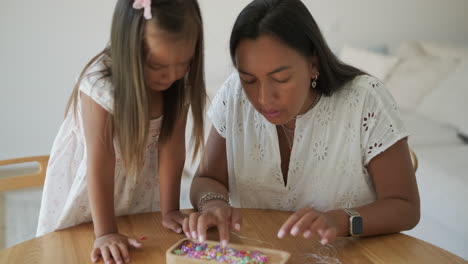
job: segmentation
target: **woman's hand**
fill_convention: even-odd
[[[183,228],[187,237],[193,239],[198,239],[201,243],[205,241],[206,237],[207,229],[211,227],[216,226],[218,230],[220,240],[223,247],[227,246],[229,238],[229,232],[231,228],[237,231],[240,231],[241,223],[241,216],[239,210],[230,206],[226,202],[219,200],[212,200],[205,203],[203,207],[203,212],[197,212],[190,214],[190,216],[184,220]]]
[[[93,262],[97,262],[101,256],[105,263],[118,263],[116,264],[129,263],[130,261],[130,257],[129,253],[128,246],[131,246],[135,248],[141,248],[142,244],[138,240],[131,238],[125,236],[117,233],[112,233],[96,238],[93,249],[91,253],[91,259]]]
[[[282,238],[288,233],[295,237],[302,234],[303,238],[311,238],[314,233],[318,233],[321,239],[321,243],[324,245],[334,241],[337,235],[337,227],[335,222],[332,217],[322,212],[315,210],[311,208],[304,208],[299,210],[289,217],[280,229],[278,233],[278,238]]]
[[[178,210],[176,210],[163,215],[163,218],[162,223],[165,228],[170,229],[175,232],[177,233],[181,233],[182,231],[182,227],[185,219],[189,216],[183,213]]]

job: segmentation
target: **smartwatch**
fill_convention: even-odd
[[[363,232],[363,220],[361,215],[356,211],[352,209],[346,208],[348,209],[343,209],[349,216],[349,221],[350,225],[349,232],[351,236],[358,236],[362,234]]]

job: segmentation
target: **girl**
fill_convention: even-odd
[[[231,57],[238,71],[229,77],[213,101],[209,114],[214,127],[209,137],[203,161],[191,186],[191,202],[200,211],[184,221],[184,230],[191,232],[191,237],[205,240],[207,227],[217,225],[223,245],[227,243],[230,228],[240,229],[240,217],[235,207],[259,208],[295,211],[278,231],[278,237],[282,238],[288,235],[309,238],[317,232],[323,244],[331,242],[338,236],[372,235],[396,232],[413,228],[419,222],[419,195],[406,139],[408,134],[398,114],[394,100],[379,80],[339,61],[329,49],[310,13],[300,0],[254,0],[240,14],[233,28],[230,44]]]
[[[113,18],[110,44],[87,64],[81,75],[68,104],[65,118],[53,146],[47,172],[38,226],[37,235],[68,227],[93,220],[96,238],[91,257],[96,262],[101,255],[105,261],[129,261],[128,246],[142,247],[138,241],[120,234],[115,221],[116,216],[161,210],[165,227],[180,233],[184,216],[179,211],[179,201],[181,176],[185,160],[185,127],[189,107],[191,106],[194,124],[195,153],[203,144],[203,116],[205,97],[202,20],[197,0],[161,0],[145,1],[119,0],[116,5]]]

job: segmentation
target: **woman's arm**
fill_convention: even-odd
[[[190,198],[192,204],[194,208],[198,209],[198,202],[203,195],[209,192],[218,193],[228,197],[229,193],[228,188],[228,172],[227,165],[226,144],[226,140],[218,134],[216,130],[212,128],[209,135],[203,156],[191,185]]]
[[[382,234],[394,233],[413,228],[418,223],[420,215],[419,197],[414,170],[412,164],[406,139],[402,139],[370,161],[368,168],[370,174],[373,180],[377,195],[377,200],[367,205],[354,209],[359,212],[363,220],[363,231],[362,236],[368,236]],[[326,244],[335,240],[336,236],[349,236],[349,216],[341,209],[332,210],[327,212],[321,212],[311,208],[304,208],[291,215],[280,229],[277,236],[281,238],[289,233],[294,236],[302,235],[306,238],[310,238],[312,234],[316,232],[320,235],[322,244]]]
[[[238,210],[230,206],[225,201],[217,199],[208,200],[204,203],[203,208],[198,208],[200,199],[206,194],[210,193],[222,194],[226,199],[229,195],[226,147],[226,140],[218,134],[216,130],[212,128],[208,140],[200,165],[192,182],[190,196],[192,205],[199,211],[190,215],[189,219],[185,220],[183,226],[184,231],[189,238],[196,239],[203,243],[206,238],[206,232],[209,227],[217,226],[221,244],[225,247],[229,239],[229,230],[232,228],[240,232],[241,218]]]
[[[364,236],[393,233],[411,229],[416,226],[420,218],[420,203],[419,196],[414,169],[412,163],[406,138],[399,141],[382,153],[371,160],[368,165],[368,170],[374,184],[377,196],[377,200],[370,204],[355,209],[360,213],[363,219]],[[326,213],[336,219],[338,235],[344,236],[349,234],[349,216],[342,210],[335,210]]]
[[[98,237],[111,233],[118,233],[114,211],[114,184],[115,156],[112,138],[112,134],[108,133],[108,122],[111,117],[107,111],[85,94],[80,93],[83,115],[84,132],[86,141],[88,162],[87,160],[87,180],[88,192],[94,225],[95,236]]]
[[[160,204],[163,217],[163,225],[168,228],[178,233],[182,232],[183,215],[179,213],[181,180],[182,175],[185,162],[186,153],[185,146],[185,132],[188,110],[186,109],[177,119],[174,128],[173,133],[166,143],[163,144],[159,143],[158,152],[158,172],[160,196]]]

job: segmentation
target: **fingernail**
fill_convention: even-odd
[[[291,231],[291,235],[296,236],[298,232],[299,231],[297,227],[294,227]]]
[[[283,238],[285,234],[284,230],[280,230],[277,235],[279,238]]]
[[[201,234],[201,236],[199,236],[199,242],[202,243],[204,242],[204,238]]]
[[[239,226],[241,225],[237,223],[236,225],[235,223],[235,229],[238,231],[240,231],[241,226]]]
[[[181,227],[180,229],[179,227],[176,231],[177,233],[181,233],[182,231]]]
[[[328,242],[329,241],[325,238],[323,238],[320,243],[323,245],[326,245]]]
[[[306,230],[308,231],[304,232],[303,236],[306,238],[309,238],[311,235],[312,234],[310,230]]]
[[[187,232],[185,233],[186,237],[190,239],[191,237],[190,232]]]
[[[228,244],[226,240],[222,240],[221,243],[221,245],[223,248],[227,247],[227,243]]]
[[[192,231],[191,235],[192,233],[192,238],[195,239],[197,238],[197,233],[195,231]]]

